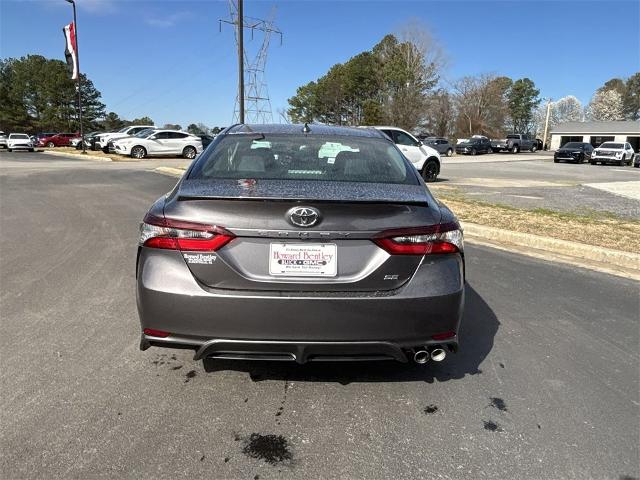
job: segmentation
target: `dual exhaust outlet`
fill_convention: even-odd
[[[416,363],[420,364],[424,364],[431,359],[436,362],[442,362],[446,357],[446,351],[438,345],[434,347],[427,347],[423,348],[415,349],[413,359]]]

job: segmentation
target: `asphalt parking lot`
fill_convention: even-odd
[[[422,366],[381,363],[295,365],[241,362],[194,363],[189,352],[158,349],[139,352],[134,270],[138,224],[149,204],[172,187],[176,179],[152,172],[155,163],[102,163],[24,153],[0,154],[0,351],[2,356],[0,425],[0,470],[2,478],[223,478],[254,479],[285,478],[603,478],[620,480],[640,477],[638,442],[640,410],[639,351],[640,286],[637,282],[472,245],[467,248],[468,286],[460,352],[441,363]],[[480,165],[448,166],[444,178],[484,177]],[[546,165],[517,163],[515,168],[546,172]],[[603,173],[608,167],[583,167]]]
[[[528,209],[543,208],[581,214],[596,212],[636,219],[640,219],[640,168],[566,163],[555,164],[550,153],[536,154],[524,152],[519,154],[495,154],[472,157],[457,156],[445,159],[438,182],[429,186],[435,191],[463,193],[466,197],[493,203],[498,203]]]

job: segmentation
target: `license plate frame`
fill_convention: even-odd
[[[302,243],[270,242],[268,265],[270,275],[280,277],[300,277],[333,278],[337,276],[337,245],[333,243]]]

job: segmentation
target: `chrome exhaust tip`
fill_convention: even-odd
[[[413,358],[415,362],[419,364],[423,364],[427,362],[429,359],[429,353],[425,350],[416,350]]]
[[[443,361],[446,357],[446,352],[444,349],[440,348],[434,348],[431,352],[431,359],[437,362],[439,362]]]

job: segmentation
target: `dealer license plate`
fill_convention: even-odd
[[[269,271],[270,275],[279,276],[298,276],[335,277],[337,274],[337,246],[333,244],[270,243]]]

